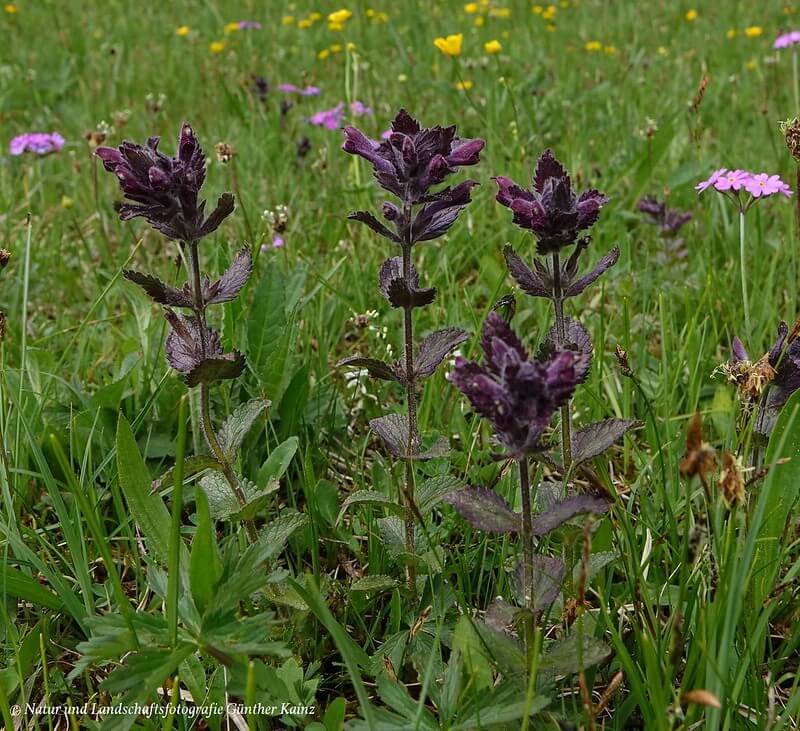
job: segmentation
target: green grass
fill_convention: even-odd
[[[719,452],[750,453],[750,435],[735,391],[718,371],[738,333],[756,358],[771,346],[778,322],[798,317],[799,248],[792,201],[767,199],[747,214],[746,253],[752,332],[745,334],[736,214],[722,199],[692,187],[720,165],[796,175],[777,123],[796,114],[791,51],[773,52],[773,37],[795,24],[790,2],[697,2],[697,20],[684,19],[692,4],[572,0],[556,9],[553,28],[525,2],[509,2],[510,19],[466,12],[461,2],[387,4],[127,3],[109,0],[101,5],[22,1],[0,17],[0,143],[29,130],[61,131],[68,143],[62,152],[45,158],[0,156],[0,234],[14,258],[0,276],[0,307],[8,321],[0,352],[0,438],[6,457],[0,470],[0,712],[8,728],[15,703],[102,704],[135,697],[169,704],[168,676],[198,701],[253,700],[316,706],[311,715],[249,717],[253,727],[368,728],[589,728],[575,667],[558,672],[520,673],[512,648],[491,644],[474,621],[498,595],[508,598],[519,541],[475,532],[444,503],[428,511],[421,532],[423,593],[410,596],[385,532],[392,505],[354,504],[338,517],[347,495],[370,489],[396,501],[403,475],[368,430],[368,420],[404,406],[399,386],[375,381],[348,382],[333,364],[354,352],[394,360],[402,352],[402,319],[377,293],[378,266],[394,251],[345,215],[381,204],[367,166],[340,151],[341,133],[308,125],[311,113],[357,99],[373,107],[375,117],[350,120],[377,138],[401,105],[428,125],[456,123],[461,136],[486,138],[472,203],[445,239],[414,250],[423,283],[439,290],[433,306],[414,312],[417,334],[454,324],[474,333],[461,352],[478,355],[476,334],[493,303],[515,290],[501,255],[507,241],[528,261],[534,245],[494,200],[494,174],[526,182],[540,150],[551,145],[582,187],[596,186],[612,198],[593,231],[587,261],[619,245],[621,260],[594,289],[567,303],[595,338],[595,366],[573,405],[577,426],[608,417],[638,418],[646,425],[593,469],[616,501],[609,515],[591,520],[591,552],[615,554],[587,582],[585,611],[576,610],[583,536],[580,523],[551,534],[536,551],[565,557],[568,570],[563,592],[537,636],[545,650],[577,628],[578,666],[599,640],[613,653],[582,673],[595,704],[613,681],[618,686],[593,721],[599,729],[797,729],[800,712],[798,466],[773,462],[800,454],[797,397],[789,402],[763,459],[774,469],[747,488],[747,503],[729,511],[712,476],[709,492],[679,474],[688,421],[696,410],[704,416],[704,438]],[[114,126],[105,144],[157,134],[170,155],[181,120],[191,121],[210,159],[205,195],[235,190],[238,210],[201,249],[208,270],[220,271],[245,241],[257,249],[272,238],[261,212],[289,205],[284,249],[261,253],[244,297],[212,313],[226,343],[251,356],[246,376],[211,391],[216,426],[249,398],[273,402],[241,445],[236,471],[269,491],[256,514],[269,539],[250,548],[236,521],[209,522],[195,502],[199,483],[186,473],[179,524],[171,522],[172,487],[150,496],[150,481],[175,464],[183,383],[168,369],[161,350],[166,329],[159,310],[120,275],[129,266],[180,284],[176,246],[137,221],[120,224],[112,207],[119,194],[83,135],[103,121]],[[516,472],[491,457],[490,435],[441,371],[426,383],[419,414],[424,439],[451,438],[452,456],[421,465],[416,480],[445,474],[495,489],[513,503],[518,493]],[[634,210],[641,195],[668,193],[669,205],[694,212],[682,232],[686,257],[676,259]],[[549,307],[518,292],[515,325],[532,349],[552,325]],[[320,98],[300,98],[282,115],[279,82],[320,86]],[[205,451],[194,393],[188,400],[187,456]],[[435,36],[464,32],[462,57],[447,59],[432,45]],[[203,728],[177,716],[137,720],[145,728]],[[329,31],[324,15],[345,6],[354,13],[341,31]],[[25,727],[48,729],[65,720],[23,713]],[[226,22],[259,19],[263,29],[224,34]],[[250,89],[254,74],[268,78],[271,89],[264,103]],[[624,346],[636,379],[624,378],[613,355]],[[217,141],[236,147],[233,165],[215,160]],[[690,702],[701,689],[713,695],[720,708]],[[485,56],[482,44],[494,38],[504,45],[500,55]],[[296,24],[314,10],[324,16],[306,30]],[[306,135],[313,147],[302,159],[294,147]],[[704,73],[709,83],[701,102],[691,106]],[[367,8],[389,13],[388,23],[376,23]],[[616,51],[586,51],[593,39]],[[96,722],[76,712],[75,729]],[[743,29],[756,24],[764,34],[747,38]]]

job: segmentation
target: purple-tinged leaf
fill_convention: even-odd
[[[364,223],[380,235],[396,243],[400,243],[401,241],[398,235],[392,231],[382,223],[372,214],[366,211],[356,211],[348,215],[349,219]]]
[[[425,337],[420,344],[415,366],[415,377],[420,378],[425,378],[433,374],[445,357],[459,345],[468,339],[468,333],[460,328],[447,328],[435,332]]]
[[[353,367],[367,370],[370,376],[381,380],[394,381],[404,383],[405,379],[401,369],[374,358],[356,356],[352,356],[340,360],[335,367]]]
[[[572,456],[575,464],[579,464],[597,457],[608,449],[621,438],[629,429],[640,427],[643,423],[635,420],[617,419],[609,419],[588,425],[573,434],[572,439]]]
[[[521,532],[521,519],[519,514],[515,513],[504,499],[491,489],[476,487],[470,487],[448,494],[444,500],[458,511],[461,516],[474,527],[489,532],[503,534]]]
[[[190,388],[202,383],[212,384],[220,380],[236,379],[244,370],[246,366],[245,356],[236,350],[232,352],[215,357],[208,357],[201,361],[186,374],[185,381]]]
[[[216,208],[204,221],[200,229],[198,238],[206,236],[216,230],[226,217],[232,213],[235,207],[234,196],[230,193],[224,193],[219,198]]]
[[[532,531],[534,536],[543,536],[578,515],[588,513],[602,513],[608,511],[609,503],[605,500],[596,496],[586,495],[574,495],[556,503],[546,512],[535,515],[532,520]]]
[[[388,415],[370,420],[370,427],[383,441],[388,451],[394,456],[402,458],[417,454],[419,450],[418,438],[409,448],[408,419],[405,415],[395,414]]]
[[[600,277],[603,273],[616,264],[619,258],[620,253],[619,248],[615,247],[599,261],[591,271],[582,277],[567,284],[564,289],[564,297],[573,297],[578,295],[583,292],[586,288]]]
[[[513,629],[516,617],[519,612],[519,609],[505,601],[502,597],[497,597],[490,605],[487,609],[483,619],[485,625],[497,632],[509,634],[513,634]]]
[[[533,556],[532,575],[531,579],[527,577],[524,562],[519,563],[512,577],[512,587],[519,602],[526,606],[530,600],[533,611],[547,611],[558,596],[566,571],[566,566],[560,558],[537,554]]]
[[[177,289],[166,284],[157,278],[150,275],[131,270],[123,270],[123,276],[133,283],[141,287],[146,293],[152,299],[159,304],[171,307],[176,307],[193,308],[193,303],[191,294],[185,291]]]
[[[249,247],[244,247],[238,253],[224,274],[204,291],[204,300],[206,304],[217,304],[233,300],[247,282],[252,271],[253,263]]]
[[[464,207],[470,203],[470,191],[478,182],[471,180],[467,180],[452,188],[448,188],[435,194],[433,202],[425,205],[415,218],[412,225],[412,239],[413,243],[431,240],[439,237],[446,233],[453,224]]]
[[[449,454],[450,449],[449,440],[445,437],[440,437],[427,450],[417,453],[413,458],[418,461],[425,461],[446,456]]]
[[[411,264],[409,280],[407,283],[403,270],[403,263],[401,257],[393,257],[383,262],[379,276],[379,287],[384,296],[394,308],[419,307],[432,303],[436,293],[436,288],[424,289],[419,289],[419,278],[415,268]]]
[[[509,273],[524,292],[531,296],[537,297],[548,298],[552,298],[552,281],[548,284],[539,273],[531,270],[516,253],[510,245],[506,245],[504,249],[504,254]]]

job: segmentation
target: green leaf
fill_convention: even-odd
[[[120,414],[118,422],[116,437],[117,463],[120,484],[134,520],[141,530],[150,551],[162,564],[167,564],[169,560],[170,530],[170,514],[159,495],[151,493],[151,478],[146,465],[140,454],[134,435],[124,415]],[[186,549],[182,547],[181,565],[185,566],[187,562]]]
[[[752,571],[754,579],[754,605],[760,608],[771,590],[779,567],[779,558],[787,520],[800,494],[800,389],[789,398],[780,412],[767,447],[765,463],[771,467],[763,489],[770,495],[758,535]],[[787,460],[779,465],[778,460]]]
[[[466,668],[471,677],[477,689],[491,688],[493,682],[492,661],[483,642],[476,629],[474,622],[467,617],[462,615],[457,622],[453,633],[452,644],[453,650],[457,650],[463,659]]]
[[[225,421],[219,431],[218,438],[223,451],[230,462],[234,461],[246,436],[259,416],[269,407],[270,401],[261,398],[251,400],[237,407]]]
[[[346,700],[342,697],[338,697],[328,705],[323,716],[322,722],[326,731],[341,731],[344,727],[344,723],[346,708]]]
[[[548,649],[541,661],[539,667],[540,671],[550,672],[559,675],[571,674],[598,664],[607,658],[611,651],[605,643],[585,633],[582,642],[582,664],[579,660],[578,644],[579,634],[577,628],[566,637],[553,643]]]
[[[15,568],[8,566],[3,562],[0,566],[0,597],[7,595],[30,602],[38,606],[58,611],[63,608],[63,604],[57,595],[50,591],[33,578]]]
[[[276,518],[259,532],[259,541],[269,548],[264,552],[262,560],[268,560],[281,552],[288,540],[295,531],[305,526],[308,521],[308,516],[303,513],[289,513]]]
[[[440,475],[427,480],[418,487],[416,493],[416,499],[418,507],[421,513],[424,514],[435,506],[447,495],[458,490],[462,489],[467,486],[463,481],[455,477],[448,475]]]
[[[385,548],[387,552],[391,557],[396,558],[406,555],[405,536],[405,524],[401,519],[395,516],[388,516],[377,520],[379,531]],[[415,531],[415,550],[418,548],[417,543],[417,537]]]
[[[383,506],[396,513],[401,514],[405,512],[403,507],[387,495],[373,490],[359,490],[349,495],[343,502],[336,522],[340,522],[344,514],[350,506],[357,504],[370,504]]]
[[[298,448],[299,441],[297,437],[290,437],[275,448],[259,470],[256,482],[260,485],[265,485],[274,480],[279,480],[285,473]]]
[[[350,588],[351,591],[372,592],[378,592],[392,589],[399,584],[394,578],[384,575],[372,575],[354,581]]]
[[[221,469],[219,462],[209,455],[194,455],[184,459],[184,479],[187,480],[208,469],[217,470]],[[152,491],[155,492],[171,487],[174,483],[174,466],[163,473],[161,477],[152,482]]]
[[[220,472],[212,472],[205,475],[200,479],[199,484],[207,497],[211,517],[218,520],[229,518],[239,512],[241,506],[225,477]]]
[[[189,574],[191,593],[198,610],[202,615],[213,594],[216,585],[222,574],[222,564],[216,543],[215,535],[210,517],[208,502],[204,492],[201,490],[196,492],[197,525],[191,545]]]

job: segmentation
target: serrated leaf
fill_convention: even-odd
[[[308,516],[303,513],[289,513],[277,517],[266,526],[259,531],[259,541],[264,543],[268,547],[262,555],[262,560],[268,560],[280,553],[288,540],[294,532],[304,527],[308,522]]]
[[[516,598],[523,606],[527,606],[530,598],[533,611],[547,611],[558,596],[566,571],[566,567],[563,561],[559,558],[537,554],[533,556],[532,575],[530,580],[526,575],[525,567],[522,561],[518,564],[513,576],[512,585]]]
[[[377,522],[383,545],[391,557],[396,558],[407,555],[405,543],[405,524],[401,519],[395,516],[389,516],[387,517],[379,518]],[[416,549],[416,530],[415,532],[415,551]]]
[[[193,455],[184,459],[184,479],[187,480],[208,469],[221,470],[221,466],[217,460],[209,455]],[[171,487],[174,483],[174,466],[163,473],[161,477],[153,480],[151,490],[155,492]]]
[[[466,487],[465,483],[461,480],[450,475],[441,475],[429,479],[424,482],[417,488],[415,498],[420,512],[424,514],[435,506],[449,494]]]
[[[469,522],[473,527],[493,533],[518,533],[521,529],[521,516],[513,511],[507,502],[493,490],[479,487],[470,487],[448,494],[443,500],[455,508],[463,518]]]
[[[552,506],[548,511],[535,515],[532,520],[532,531],[534,536],[543,536],[577,515],[588,513],[605,513],[609,507],[609,503],[602,498],[589,495],[576,495],[559,501]]]
[[[590,554],[586,575],[586,583],[590,582],[601,570],[619,558],[619,554],[615,551],[604,551]],[[578,582],[582,570],[582,566],[580,562],[573,568],[573,582]]]
[[[427,336],[421,341],[414,368],[416,377],[421,379],[432,375],[447,355],[459,345],[468,339],[468,333],[461,329],[452,327],[437,331]]]
[[[370,427],[383,441],[388,451],[394,456],[400,458],[409,458],[408,420],[406,416],[398,414],[389,414],[370,421]],[[446,438],[440,438],[428,449],[423,452],[419,452],[419,441],[417,437],[411,445],[410,454],[412,459],[423,461],[445,456],[449,453],[449,444]]]
[[[393,588],[398,585],[397,580],[389,576],[383,575],[373,575],[360,578],[352,583],[350,589],[351,591],[372,592],[376,592],[385,591]]]
[[[342,503],[337,519],[337,523],[340,521],[344,514],[350,506],[358,504],[366,504],[379,505],[400,513],[404,513],[404,508],[391,498],[379,492],[371,490],[360,490],[349,495]]]
[[[247,282],[252,271],[253,262],[249,247],[244,247],[237,254],[229,267],[219,279],[203,289],[204,301],[206,305],[223,303],[234,299]]]
[[[220,445],[229,461],[234,461],[245,437],[257,419],[269,407],[270,401],[263,399],[252,399],[236,408],[225,421],[219,430],[218,437]]]
[[[205,493],[207,498],[211,517],[216,520],[229,518],[240,510],[240,503],[232,491],[225,477],[220,472],[213,472],[205,475],[200,479],[199,484]]]
[[[597,457],[608,449],[628,431],[633,428],[640,427],[643,423],[635,420],[617,419],[609,419],[588,425],[572,435],[572,456],[575,464],[579,464]]]
[[[382,380],[399,382],[403,383],[405,379],[400,376],[393,366],[380,360],[373,358],[357,356],[352,356],[340,360],[336,365],[337,368],[342,367],[351,367],[361,369],[366,369],[370,376]]]
[[[151,275],[131,270],[123,270],[122,274],[126,279],[142,288],[149,297],[159,304],[172,307],[194,308],[194,303],[190,291],[176,289]]]
[[[569,636],[552,644],[540,661],[540,670],[558,675],[568,675],[593,666],[603,661],[611,654],[611,650],[603,642],[585,634],[582,640],[582,663],[579,662],[578,641],[578,632],[575,628]]]

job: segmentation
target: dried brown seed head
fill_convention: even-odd
[[[743,469],[740,458],[725,450],[723,457],[723,465],[719,479],[719,486],[726,504],[730,507],[744,502],[745,494],[745,483],[743,475]]]
[[[790,153],[796,162],[800,163],[800,121],[797,117],[780,123],[780,128]]]
[[[687,432],[685,453],[679,467],[680,473],[687,478],[698,476],[705,481],[707,475],[715,471],[716,467],[716,459],[714,449],[702,439],[702,418],[699,412],[696,412],[689,425]]]

